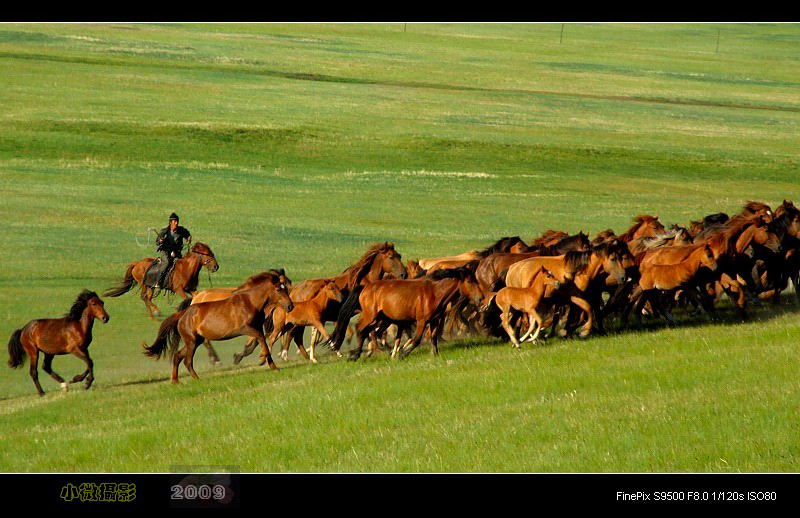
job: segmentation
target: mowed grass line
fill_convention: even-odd
[[[797,25],[728,25],[721,27],[720,54],[715,53],[716,25],[568,25],[563,44],[558,44],[560,25],[409,25],[406,34],[399,25],[0,25],[0,105],[0,239],[7,250],[0,273],[0,339],[33,318],[61,316],[83,287],[99,291],[119,281],[129,260],[153,255],[144,233],[175,209],[196,238],[212,246],[222,267],[212,278],[201,274],[201,287],[236,285],[252,273],[283,266],[294,281],[339,273],[375,241],[393,240],[405,259],[450,254],[486,246],[503,236],[533,237],[550,228],[593,233],[610,227],[622,233],[637,213],[657,213],[665,223],[682,223],[719,210],[734,214],[748,198],[778,204],[785,198],[799,200]],[[26,368],[0,374],[0,470],[13,471],[167,471],[175,464],[222,464],[263,471],[795,471],[800,448],[796,430],[798,313],[789,293],[784,306],[757,308],[751,322],[738,324],[722,304],[723,324],[690,319],[673,331],[647,321],[645,330],[512,351],[508,345],[480,338],[448,341],[436,360],[423,345],[407,362],[391,362],[384,355],[352,365],[322,352],[323,364],[312,368],[294,357],[276,374],[254,366],[255,357],[234,368],[230,358],[245,340],[215,343],[225,366],[211,368],[202,349],[195,356],[201,381],[168,386],[169,362],[146,359],[139,346],[154,338],[159,323],[148,320],[136,293],[105,301],[112,320],[94,329],[95,387],[62,394],[53,380],[39,371],[47,397],[37,398]],[[64,377],[84,370],[80,360],[59,356],[53,366]],[[161,298],[157,302],[166,315],[178,301]]]

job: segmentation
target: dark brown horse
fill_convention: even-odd
[[[40,396],[45,394],[38,380],[38,361],[39,351],[44,354],[43,369],[61,384],[62,389],[67,391],[68,383],[51,368],[54,355],[72,354],[85,362],[87,366],[86,370],[72,379],[72,384],[86,379],[85,388],[89,389],[94,381],[93,370],[93,362],[88,353],[88,348],[92,341],[92,327],[95,319],[100,319],[105,323],[109,321],[109,314],[105,311],[103,301],[92,291],[85,290],[79,294],[68,313],[63,318],[32,320],[12,334],[8,344],[9,358],[8,365],[12,368],[18,368],[25,362],[25,353],[30,359],[30,375]]]
[[[199,378],[193,367],[193,359],[196,348],[206,340],[226,340],[245,335],[257,339],[271,368],[277,370],[272,358],[262,330],[264,321],[264,310],[267,304],[280,304],[288,311],[293,310],[293,304],[289,296],[287,288],[280,280],[280,275],[273,273],[267,280],[250,289],[243,290],[226,299],[192,305],[188,299],[183,301],[178,311],[163,321],[153,344],[144,348],[147,356],[161,358],[168,346],[172,354],[172,383],[178,383],[178,367],[182,360],[192,378]],[[180,350],[176,350],[182,339],[185,345]]]
[[[191,293],[197,290],[200,269],[205,267],[212,272],[216,272],[220,267],[210,247],[197,241],[186,256],[176,260],[172,272],[165,288],[177,294],[184,299]],[[155,291],[153,287],[147,285],[144,281],[145,274],[155,259],[151,258],[146,258],[129,264],[124,277],[120,284],[105,291],[102,296],[117,297],[127,292],[137,283],[141,284],[141,297],[148,311],[149,316],[155,320],[155,315],[159,315],[160,311],[152,301]]]

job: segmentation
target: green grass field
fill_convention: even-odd
[[[550,228],[594,232],[610,227],[622,233],[636,213],[657,213],[665,223],[682,223],[719,210],[734,213],[747,200],[800,201],[800,27],[795,25],[566,25],[562,44],[558,25],[392,25],[5,25],[0,25],[0,238],[0,339],[34,318],[63,315],[80,289],[102,290],[120,280],[128,261],[154,255],[145,242],[145,229],[163,225],[172,210],[220,259],[213,286],[234,286],[252,273],[283,266],[294,281],[341,272],[374,241],[393,240],[404,259],[459,253],[513,234],[529,239]],[[37,397],[26,368],[0,374],[0,471],[170,471],[174,465],[226,465],[249,471],[797,471],[800,460],[800,359],[800,309],[788,295],[783,306],[758,308],[749,322],[688,320],[676,330],[650,323],[644,330],[578,340],[554,340],[518,351],[496,340],[448,340],[437,359],[423,346],[405,362],[391,362],[385,354],[353,364],[325,354],[317,367],[293,359],[276,373],[255,366],[255,356],[233,368],[231,358],[245,340],[215,343],[225,366],[211,368],[202,349],[196,357],[201,380],[168,385],[169,365],[142,356],[140,343],[154,339],[157,327],[135,293],[105,301],[112,321],[94,326],[95,386],[87,392],[77,385],[67,394],[41,370],[46,397]],[[78,359],[58,357],[53,368],[65,377],[84,370]],[[159,299],[165,313],[178,302]]]

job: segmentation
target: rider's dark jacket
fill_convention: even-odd
[[[191,235],[189,231],[184,227],[178,225],[174,231],[171,231],[169,227],[165,227],[159,232],[157,240],[157,250],[160,251],[165,252],[168,257],[172,252],[176,258],[182,257],[183,240],[188,239]]]

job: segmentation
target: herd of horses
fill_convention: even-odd
[[[292,283],[283,269],[274,269],[251,276],[237,287],[197,290],[200,270],[216,271],[220,266],[209,246],[199,242],[173,267],[168,289],[183,298],[176,312],[162,321],[153,344],[143,344],[145,355],[156,358],[169,355],[172,361],[171,382],[176,383],[181,362],[193,378],[198,378],[192,363],[197,347],[205,345],[214,364],[220,362],[211,342],[249,336],[243,351],[233,356],[236,364],[260,346],[260,364],[278,370],[270,350],[282,338],[281,358],[286,359],[292,341],[304,358],[316,364],[316,346],[327,345],[339,356],[348,334],[356,340],[349,359],[358,360],[366,344],[368,356],[383,350],[403,359],[426,338],[436,356],[440,337],[470,334],[505,337],[515,346],[556,336],[585,337],[592,333],[605,334],[607,322],[616,318],[620,330],[627,327],[631,312],[639,328],[643,316],[664,319],[668,325],[677,325],[672,313],[678,307],[713,320],[717,301],[728,296],[739,317],[746,318],[748,304],[761,304],[765,298],[777,304],[790,282],[800,303],[800,211],[790,200],[773,209],[765,203],[750,201],[732,218],[724,213],[711,214],[684,227],[676,224],[667,229],[656,216],[639,215],[627,231],[619,235],[609,228],[593,236],[548,230],[528,244],[518,237],[505,237],[483,250],[472,250],[456,255],[404,262],[391,241],[373,245],[353,264],[338,275]],[[84,290],[64,318],[34,320],[12,333],[8,346],[10,367],[19,367],[30,357],[30,374],[40,395],[44,394],[38,379],[38,355],[44,354],[44,370],[67,390],[68,383],[51,369],[54,355],[71,353],[86,361],[87,369],[71,381],[93,383],[93,365],[88,353],[94,319],[110,320],[98,294]],[[102,296],[118,297],[140,284],[141,297],[152,319],[160,312],[153,302],[154,288],[145,284],[144,275],[152,258],[130,263],[120,284],[105,291]],[[310,355],[304,344],[304,328],[311,328]],[[335,324],[330,335],[324,324]]]

